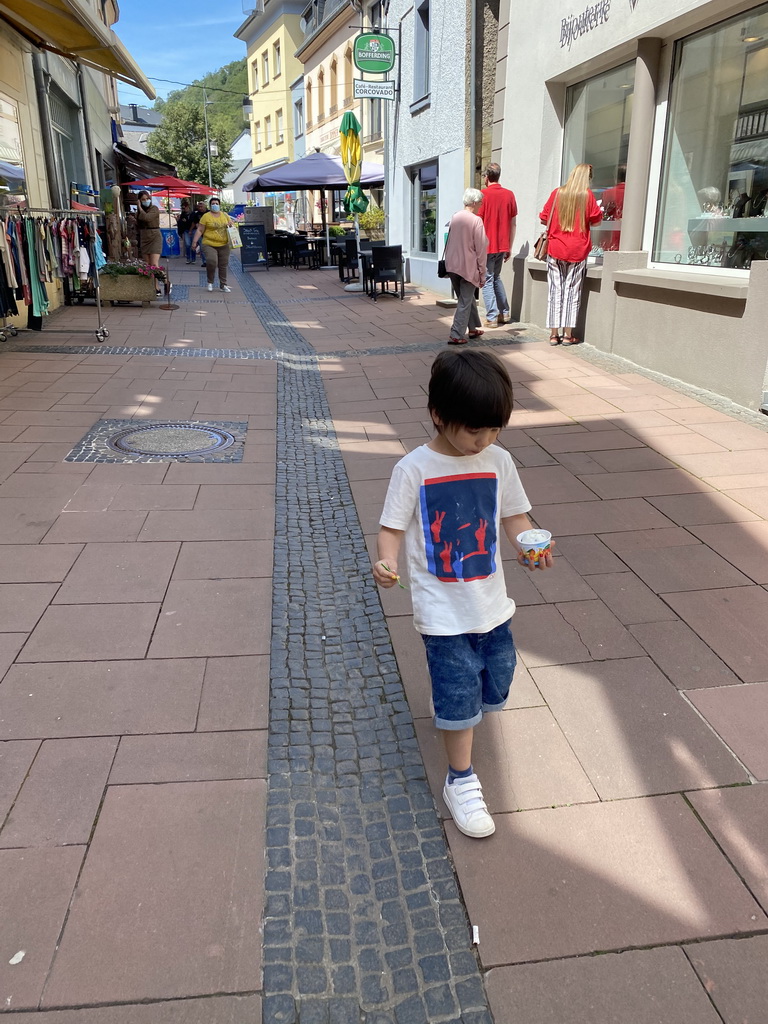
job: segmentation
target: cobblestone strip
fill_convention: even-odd
[[[370,563],[316,362],[281,360],[278,371],[278,457],[271,677],[266,897],[264,928],[264,1024],[490,1024],[491,1018],[442,828],[434,806],[378,594],[370,576]],[[259,298],[258,313],[275,343],[296,353],[310,351],[300,334],[280,320],[280,312],[257,285],[246,292]]]

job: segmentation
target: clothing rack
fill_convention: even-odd
[[[98,342],[103,342],[108,338],[110,332],[102,321],[99,271],[94,262],[92,269],[92,273],[96,295],[97,327],[94,331],[85,328],[77,329],[48,328],[44,333],[53,333],[72,334],[83,333],[87,334],[94,333]],[[102,215],[102,210],[78,210],[63,208],[51,208],[21,207],[17,206],[14,212],[22,217],[28,214],[37,214],[57,217],[80,218],[88,217],[94,219],[94,231],[95,229],[95,220]],[[10,332],[15,336],[17,332],[13,327]]]

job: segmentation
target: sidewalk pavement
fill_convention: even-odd
[[[486,334],[513,374],[516,409],[500,440],[515,457],[538,522],[558,538],[555,571],[529,575],[504,551],[520,659],[509,708],[478,728],[475,763],[498,827],[493,838],[475,842],[456,832],[441,801],[443,759],[431,724],[425,660],[405,589],[376,594],[366,571],[391,466],[431,434],[424,396],[431,361],[446,340],[450,319],[427,291],[377,303],[343,290],[333,272],[280,270],[235,276],[231,295],[203,290],[198,267],[173,267],[175,312],[121,306],[105,311],[111,337],[100,347],[86,334],[26,334],[0,352],[0,1008],[21,1024],[249,1024],[253,1022],[491,1022],[498,1024],[734,1024],[763,1020],[768,1002],[768,639],[768,421],[736,415],[580,352],[549,348],[543,332],[523,325]],[[105,437],[145,420],[217,423],[234,438],[229,448],[182,461],[114,452]],[[95,329],[94,309],[65,309],[50,326]]]

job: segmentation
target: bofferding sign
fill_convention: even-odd
[[[356,79],[354,81],[354,99],[363,98],[395,100],[395,84],[393,80],[379,81],[367,81]]]
[[[358,70],[368,73],[385,74],[393,69],[395,62],[395,47],[393,39],[388,35],[381,33],[364,33],[357,36],[354,41],[353,52],[353,61]]]

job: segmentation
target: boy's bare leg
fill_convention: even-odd
[[[467,771],[471,764],[471,760],[473,737],[473,727],[461,730],[442,730],[443,740],[450,767],[459,772]]]

